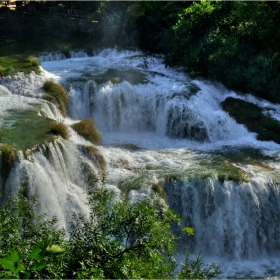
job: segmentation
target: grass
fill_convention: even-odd
[[[0,147],[1,157],[2,162],[1,165],[1,174],[4,180],[5,182],[9,176],[11,170],[16,160],[16,155],[15,150],[8,145],[9,144],[4,144],[4,145]]]
[[[65,124],[57,122],[58,123],[54,123],[50,125],[50,130],[52,134],[61,136],[62,138],[67,139],[71,136],[70,135],[68,128]]]
[[[52,141],[54,138],[53,134],[50,133],[50,127],[54,122],[54,120],[38,115],[38,110],[41,108],[36,108],[27,110],[15,109],[11,109],[7,111],[8,114],[3,117],[3,121],[1,125],[0,135],[0,139],[2,143],[6,143],[17,150],[24,150],[32,149],[38,145],[48,142]]]
[[[29,56],[31,57],[28,57],[27,61],[32,64],[30,65],[32,66],[39,66],[40,64],[40,62],[38,58],[33,56]]]
[[[72,125],[72,128],[80,135],[95,145],[100,145],[102,138],[101,134],[98,129],[93,119],[87,118],[88,119],[84,119]]]
[[[38,74],[39,74],[40,70],[39,67],[40,63],[37,57],[32,57],[32,63],[30,60],[31,57],[27,59],[25,55],[14,55],[12,56],[1,56],[0,59],[0,76],[3,76],[12,75],[18,72],[22,72],[27,74],[33,71]]]
[[[44,95],[44,99],[45,99],[53,103],[57,104],[60,111],[63,116],[66,116],[67,112],[68,100],[68,95],[65,89],[59,84],[51,80],[46,80],[43,86],[43,88],[46,94]]]

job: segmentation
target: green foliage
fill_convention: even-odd
[[[182,264],[182,269],[180,273],[178,275],[178,279],[209,279],[214,277],[220,274],[221,273],[219,270],[220,266],[214,263],[207,264],[205,268],[205,266],[202,260],[202,259],[201,255],[197,255],[197,257],[195,260],[191,260],[190,257],[190,253],[188,249],[187,248],[185,252],[186,256],[186,259],[184,264]]]
[[[91,142],[96,145],[100,145],[102,137],[101,133],[99,132],[97,127],[93,119],[87,118],[89,119],[84,119],[72,125],[72,127],[78,134],[82,136],[87,140]]]
[[[159,200],[142,201],[137,203],[132,204],[126,199],[115,200],[114,193],[105,188],[105,176],[101,181],[101,186],[96,186],[87,190],[88,200],[88,205],[90,209],[89,221],[79,215],[74,215],[72,225],[72,232],[69,244],[69,250],[71,258],[69,261],[69,269],[82,272],[82,266],[80,260],[82,259],[85,267],[88,263],[92,263],[103,272],[105,278],[168,278],[173,276],[175,263],[171,255],[175,253],[175,237],[171,231],[171,223],[176,222],[180,222],[180,218],[171,211],[162,206]],[[72,274],[67,276],[72,279]]]
[[[9,198],[5,207],[0,208],[0,278],[13,279],[144,279],[166,279],[175,278],[176,261],[173,257],[176,247],[175,237],[171,230],[172,223],[180,223],[181,219],[164,205],[156,198],[132,203],[126,198],[117,199],[116,194],[105,186],[106,174],[104,174],[86,191],[89,210],[89,216],[85,217],[79,214],[74,214],[72,219],[70,236],[66,239],[64,230],[56,229],[57,220],[56,216],[49,220],[45,219],[45,215],[41,215],[35,210],[38,206],[35,197],[28,197],[25,189],[20,189],[18,198]],[[205,278],[217,275],[218,271],[216,266],[210,264],[209,269],[204,267],[200,256],[197,261],[190,261],[187,250],[187,260],[180,275],[186,278]],[[195,229],[187,227],[182,229],[192,236]]]
[[[67,58],[71,57],[70,56],[70,44],[64,44],[60,46],[60,50],[66,57]]]
[[[11,66],[9,66],[5,68],[1,66],[0,67],[0,76],[6,76],[12,74],[14,72],[14,68]]]
[[[43,89],[44,89],[46,93],[44,97],[45,99],[55,103],[58,105],[60,111],[63,116],[66,116],[67,112],[68,100],[68,95],[65,89],[60,85],[51,80],[48,80],[44,82]]]
[[[70,135],[68,128],[65,124],[61,123],[53,123],[52,125],[51,123],[50,129],[51,133],[55,134],[56,135],[60,135],[62,138],[67,139],[71,136]]]
[[[170,65],[179,65],[186,66],[190,72],[206,76],[222,82],[226,85],[244,91],[251,91],[260,96],[271,100],[279,102],[280,78],[279,49],[276,42],[279,42],[279,33],[275,29],[279,21],[279,1],[275,2],[255,1],[251,2],[239,1],[228,2],[228,1],[202,1],[198,2],[193,2],[189,7],[181,10],[175,23],[164,32],[162,42],[163,50],[166,54],[166,62]]]
[[[0,218],[1,222],[0,227],[0,278],[48,278],[56,278],[59,271],[53,270],[54,265],[57,269],[62,265],[60,261],[62,248],[60,246],[65,247],[64,242],[65,234],[63,229],[60,230],[56,229],[57,220],[55,216],[50,220],[46,220],[44,215],[40,215],[34,210],[36,207],[36,198],[31,196],[28,200],[24,189],[20,189],[18,198],[9,198],[5,207],[0,208]],[[60,252],[56,252],[51,250],[55,244],[60,248]],[[60,277],[63,275],[60,271]]]

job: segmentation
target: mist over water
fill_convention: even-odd
[[[180,69],[165,68],[161,56],[147,56],[137,51],[118,51],[114,49],[106,49],[89,58],[84,52],[72,52],[69,60],[61,54],[43,54],[40,58],[44,70],[41,76],[31,75],[27,77],[17,76],[12,82],[2,78],[0,88],[0,103],[3,115],[8,114],[10,108],[24,109],[35,103],[43,103],[39,112],[42,116],[61,121],[69,126],[81,118],[94,118],[103,136],[102,145],[98,148],[105,158],[107,163],[108,178],[107,184],[117,192],[123,191],[134,201],[143,197],[149,193],[153,184],[163,184],[167,194],[167,204],[183,217],[183,226],[195,226],[195,237],[186,237],[178,229],[174,229],[180,237],[178,251],[182,254],[186,245],[196,253],[202,254],[206,261],[216,261],[224,264],[221,277],[248,278],[275,276],[280,274],[280,229],[279,216],[280,210],[279,145],[272,142],[264,142],[256,140],[256,135],[249,132],[222,110],[220,103],[230,96],[243,99],[256,104],[273,117],[279,120],[280,110],[278,106],[248,95],[240,96],[219,84],[215,84],[202,80],[192,80]],[[94,165],[84,147],[91,145],[72,130],[70,141],[58,140],[54,143],[42,144],[29,161],[23,157],[13,169],[5,185],[5,197],[16,191],[14,186],[27,185],[30,193],[38,195],[42,211],[57,215],[62,226],[66,227],[73,211],[87,213],[83,191],[90,182],[92,175],[101,171],[100,165]],[[51,104],[41,99],[43,81],[52,78],[64,84],[69,96],[69,117],[64,119]]]

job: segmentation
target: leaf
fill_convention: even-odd
[[[2,258],[0,259],[0,263],[6,271],[7,270],[8,270],[15,273],[15,271],[14,262],[10,260],[4,259],[6,258]]]
[[[20,256],[18,252],[14,250],[8,249],[10,253],[10,254],[4,257],[8,260],[10,260],[14,262],[19,262],[20,260]]]
[[[28,273],[24,274],[23,279],[30,279],[31,273],[30,272],[26,272]]]
[[[39,254],[43,251],[39,248],[34,248],[30,254],[30,258],[31,258],[35,260],[41,260],[42,258],[43,257]]]
[[[195,231],[196,230],[192,227],[185,227],[181,229],[183,230],[182,231],[188,232],[187,233],[188,236],[193,236]]]
[[[44,268],[45,266],[46,268],[46,264],[42,263],[36,263],[38,264],[34,264],[34,265],[30,267],[30,270],[39,270]]]

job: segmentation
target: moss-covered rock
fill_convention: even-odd
[[[89,119],[84,119],[72,125],[72,127],[76,132],[87,140],[91,142],[96,145],[100,145],[102,138],[101,134],[98,129],[93,119],[87,118]]]
[[[1,157],[1,175],[4,181],[6,181],[8,178],[11,170],[16,160],[16,154],[15,150],[8,145],[9,144],[4,144],[4,145],[0,147]]]
[[[264,115],[261,108],[254,104],[244,101],[245,100],[236,99],[232,97],[228,97],[226,100],[221,103],[223,109],[240,124],[244,124],[249,130],[258,134],[257,139],[264,141],[269,141],[271,140],[277,143],[280,143],[280,122],[272,118],[268,115]]]
[[[66,91],[62,86],[51,80],[46,80],[43,86],[43,88],[46,93],[44,96],[45,99],[55,104],[57,104],[60,111],[63,116],[66,116],[67,112],[68,100],[68,95]]]

